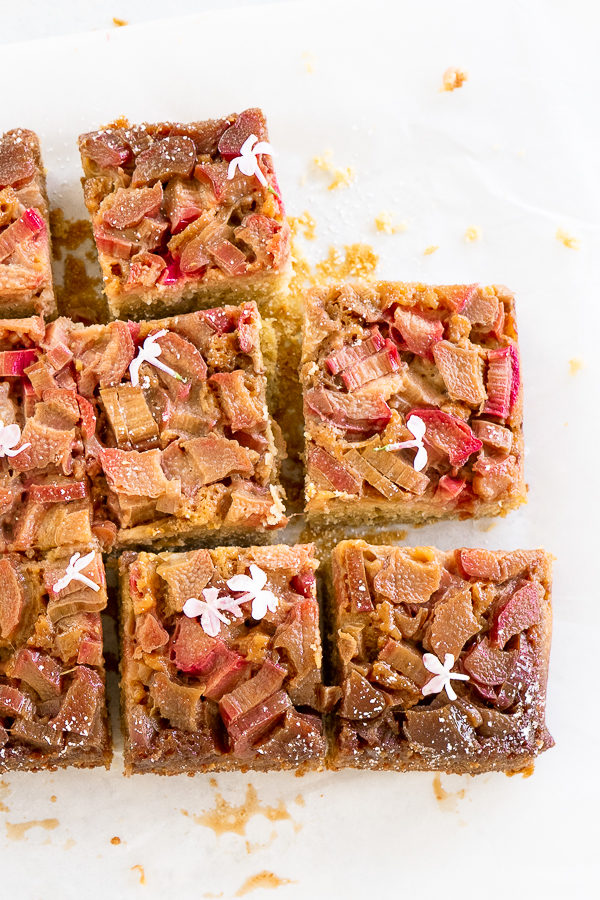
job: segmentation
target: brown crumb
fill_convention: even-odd
[[[449,67],[444,73],[443,76],[442,91],[453,91],[458,88],[462,87],[465,82],[468,78],[467,72],[461,69],[453,67]]]
[[[320,156],[313,157],[313,165],[318,169],[333,177],[328,186],[328,190],[333,190],[338,188],[348,186],[353,180],[355,175],[353,167],[340,168],[334,165],[332,151],[328,149]]]
[[[580,243],[579,239],[571,235],[567,232],[561,228],[558,228],[556,232],[556,238],[567,248],[576,250],[580,249]]]
[[[584,364],[582,359],[578,358],[579,357],[575,357],[569,360],[569,374],[574,375],[582,369]]]
[[[121,840],[120,837],[116,836],[113,836],[110,841],[111,844],[113,845],[117,845],[121,844]]]
[[[307,211],[305,211],[299,216],[288,218],[293,237],[300,233],[301,233],[305,239],[314,240],[316,236],[316,222],[313,216]]]
[[[384,211],[375,217],[374,223],[377,230],[390,235],[406,231],[407,227],[407,223],[403,221],[398,223],[394,222],[392,214]]]
[[[146,885],[146,878],[144,869],[142,865],[138,864],[131,867],[131,871],[137,871],[139,874],[139,881],[140,885]]]
[[[102,280],[99,276],[89,276],[84,260],[68,253],[64,262],[63,283],[55,286],[58,307],[60,315],[66,315],[73,319],[89,323],[106,320],[106,302],[101,290]]]
[[[55,795],[51,795],[50,800],[53,804],[54,803],[57,801],[57,796]]]
[[[478,226],[468,226],[465,232],[464,236],[465,242],[474,242],[480,240],[482,235],[481,230]]]
[[[128,25],[129,23],[127,20],[116,17],[112,17],[113,24],[117,27],[123,27]]]
[[[439,245],[430,245],[424,249],[424,255],[430,255],[434,253],[439,249]]]
[[[282,878],[267,870],[264,870],[256,874],[247,878],[235,894],[235,897],[240,897],[258,889],[274,889],[283,885],[293,883],[290,879]]]
[[[93,242],[93,234],[90,222],[86,220],[66,220],[62,208],[53,208],[49,215],[52,239],[52,248],[55,259],[62,260],[63,250],[75,251],[87,241]]]

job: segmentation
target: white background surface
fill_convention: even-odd
[[[540,759],[533,777],[441,778],[452,797],[440,804],[434,797],[431,775],[368,774],[218,776],[219,791],[234,803],[242,802],[248,782],[255,784],[261,803],[284,802],[293,820],[273,824],[260,815],[251,819],[245,837],[215,834],[180,812],[199,813],[214,806],[215,790],[206,778],[122,777],[119,751],[110,772],[6,775],[0,785],[3,894],[24,897],[233,897],[247,877],[265,869],[294,882],[277,889],[277,898],[422,896],[436,900],[470,897],[597,897],[599,875],[597,814],[600,804],[597,769],[600,728],[597,695],[599,660],[598,532],[598,409],[600,309],[600,160],[598,14],[593,2],[377,2],[370,3],[247,5],[191,18],[4,47],[0,130],[23,124],[40,132],[53,200],[70,216],[83,216],[75,142],[77,134],[123,113],[132,119],[201,118],[261,104],[268,114],[282,189],[292,215],[309,208],[317,220],[320,245],[307,248],[317,256],[332,243],[370,241],[381,255],[381,275],[406,280],[505,282],[517,292],[526,399],[528,505],[485,531],[488,523],[438,525],[412,532],[406,542],[507,548],[544,545],[555,554],[555,630],[549,687],[548,722],[558,746]],[[75,4],[57,4],[34,24],[29,3],[2,3],[2,40],[73,28],[59,16]],[[347,190],[327,191],[327,178],[311,169],[310,159],[330,147],[339,165],[354,165],[357,179]],[[75,21],[94,29],[142,4],[116,1],[109,9],[80,11]],[[10,840],[4,824],[49,818],[60,820],[54,831],[32,826],[22,841]],[[385,209],[409,224],[404,234],[377,235],[372,220]],[[443,71],[452,64],[468,70],[467,85],[451,94],[439,92]],[[580,239],[580,250],[568,249],[555,238],[559,227]],[[482,240],[466,244],[463,232],[473,224],[482,231]],[[571,376],[567,362],[577,356],[583,369]],[[302,55],[312,53],[314,72],[308,73]],[[131,866],[145,867],[145,887]],[[422,254],[428,245],[440,245],[433,255]]]

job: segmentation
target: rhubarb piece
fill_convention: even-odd
[[[512,358],[509,347],[488,351],[488,366],[486,383],[487,397],[483,412],[504,420],[509,416],[511,405],[512,379]]]
[[[152,772],[170,774],[211,770],[321,768],[326,750],[321,715],[340,695],[323,688],[321,673],[321,649],[315,573],[317,566],[313,545],[248,547],[235,547],[156,554],[125,552],[120,562],[122,632],[122,681],[126,772]]]
[[[53,287],[51,264],[51,249],[45,174],[38,137],[31,130],[15,129],[0,136],[0,313],[3,317],[41,315],[51,317],[56,315],[56,304]]]
[[[491,641],[494,646],[502,648],[511,637],[540,622],[542,616],[541,603],[543,593],[539,583],[528,581],[519,586],[501,605],[497,610],[490,636]]]
[[[475,774],[493,770],[512,772],[528,769],[538,754],[553,745],[545,724],[546,683],[551,635],[551,557],[542,551],[497,552],[467,549],[445,552],[432,548],[400,548],[347,539],[334,548],[325,609],[326,626],[332,645],[330,696],[322,698],[334,715],[328,762],[333,769],[348,766],[373,769],[428,770]]]
[[[412,310],[398,306],[394,312],[394,328],[391,333],[400,347],[416,355],[430,360],[433,359],[433,350],[436,344],[443,339],[444,327],[442,320],[426,316]]]
[[[3,661],[0,677],[0,736],[5,735],[0,754],[0,771],[51,769],[73,765],[79,767],[110,766],[111,748],[105,697],[105,679],[100,612],[107,604],[106,584],[101,555],[80,545],[80,556],[87,563],[79,570],[97,586],[95,591],[80,581],[76,564],[78,556],[51,549],[40,562],[18,552],[0,556],[0,649]],[[69,571],[78,577],[67,578]]]
[[[440,341],[434,347],[433,354],[436,365],[440,372],[449,396],[453,399],[461,401],[475,408],[479,408],[486,399],[486,392],[483,381],[482,373],[483,365],[479,353],[475,347],[468,348],[455,346],[448,341]]]
[[[91,219],[111,314],[118,318],[142,318],[186,312],[229,299],[271,299],[274,294],[285,292],[290,277],[290,231],[284,211],[269,148],[266,121],[260,109],[250,109],[223,119],[186,124],[167,123],[132,125],[122,120],[80,137],[79,144],[84,172],[84,197]],[[248,163],[239,166],[243,146],[246,161],[249,151],[254,169],[247,175]],[[254,136],[252,143],[260,142],[259,152],[252,155],[247,142]]]
[[[357,282],[313,288],[306,295],[301,374],[305,427],[306,513],[331,524],[339,520],[421,522],[432,518],[471,517],[502,514],[524,502],[526,495],[523,466],[522,408],[513,296],[504,288],[473,285],[436,286],[396,283]]]

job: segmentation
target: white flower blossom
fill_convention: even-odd
[[[232,590],[238,592],[243,591],[244,595],[237,601],[242,603],[252,600],[252,617],[257,620],[263,618],[268,610],[274,612],[278,606],[278,599],[272,591],[263,589],[267,581],[267,576],[263,570],[255,564],[250,564],[250,576],[243,574],[235,575],[227,581],[227,586]]]
[[[428,671],[433,673],[435,677],[431,679],[422,687],[422,694],[425,696],[432,694],[437,694],[444,690],[451,701],[457,700],[457,696],[451,684],[452,679],[457,680],[468,681],[470,676],[460,673],[454,673],[451,671],[455,661],[454,656],[446,652],[443,665],[435,654],[427,653],[423,655],[423,664]]]
[[[0,458],[6,457],[13,457],[32,445],[28,442],[17,449],[14,449],[21,438],[21,429],[17,423],[5,426],[0,419]]]
[[[200,625],[208,636],[215,637],[220,633],[221,623],[227,625],[231,621],[224,615],[225,611],[235,618],[244,616],[240,607],[240,601],[228,596],[219,597],[219,588],[204,588],[202,592],[204,600],[191,597],[185,603],[183,609],[184,614],[191,619],[200,616]]]
[[[162,329],[154,334],[147,337],[144,342],[143,346],[138,349],[138,354],[135,359],[131,362],[129,368],[132,386],[139,386],[139,371],[142,363],[146,362],[151,365],[180,381],[184,380],[181,375],[165,364],[158,359],[162,352],[162,348],[156,341],[161,337],[168,333],[167,329]]]
[[[54,593],[58,593],[69,585],[73,581],[78,581],[90,588],[96,592],[100,591],[100,586],[82,573],[82,570],[86,568],[95,558],[95,551],[92,551],[82,558],[78,552],[71,556],[64,576],[55,583],[52,588]]]
[[[413,440],[391,443],[379,448],[379,450],[392,451],[411,448],[417,448],[417,452],[413,461],[413,468],[418,472],[422,470],[427,464],[428,458],[427,451],[424,445],[423,440],[426,428],[425,424],[419,416],[411,415],[406,424],[407,429],[413,434]]]
[[[240,156],[236,157],[230,161],[228,169],[228,179],[233,180],[237,168],[243,175],[250,176],[255,175],[264,187],[268,187],[267,181],[258,163],[257,154],[273,155],[273,148],[268,142],[258,141],[257,135],[251,134],[245,141],[240,150]]]

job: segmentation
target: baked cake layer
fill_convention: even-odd
[[[120,558],[122,648],[121,669],[122,708],[126,772],[153,772],[161,774],[234,769],[321,768],[326,754],[320,712],[328,693],[321,685],[321,648],[314,572],[318,565],[311,545],[290,546],[276,545],[268,547],[201,549],[183,553],[135,554],[126,551]]]
[[[15,128],[0,137],[0,317],[40,315],[50,317],[56,314],[56,303],[53,288],[48,204],[45,174],[42,162],[39,139],[33,131]]]
[[[466,548],[445,552],[429,547],[373,546],[359,539],[340,543],[333,552],[326,646],[333,664],[329,674],[341,696],[335,709],[330,756],[331,767],[353,766],[372,769],[429,770],[474,774],[491,770],[518,771],[529,768],[537,755],[554,744],[545,726],[546,685],[551,638],[551,556],[540,549],[503,552]]]
[[[38,563],[20,554],[1,554],[0,559],[0,771],[50,769],[72,765],[78,767],[109,766],[111,757],[110,738],[105,699],[105,679],[101,614],[107,603],[106,583],[101,554],[81,545],[75,553],[53,550]]]
[[[111,313],[117,317],[140,318],[189,311],[226,301],[258,300],[286,289],[290,273],[290,233],[273,165],[265,117],[260,109],[249,109],[222,119],[185,124],[167,123],[131,125],[124,119],[81,136],[79,142],[84,172],[84,198],[90,214]]]
[[[522,393],[513,295],[505,288],[473,285],[441,286],[384,282],[356,282],[312,289],[307,296],[301,373],[306,431],[306,509],[309,515],[332,519],[420,521],[428,519],[502,514],[522,503],[526,498],[523,470]]]

